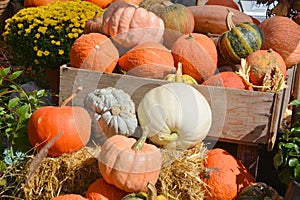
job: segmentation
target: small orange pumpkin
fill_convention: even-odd
[[[55,197],[54,197],[49,200],[88,200],[88,199],[78,194],[64,194],[66,195],[62,195]]]
[[[115,69],[117,62],[119,58],[119,53],[117,49],[108,37],[100,33],[91,33],[87,34],[84,34],[77,38],[71,47],[70,54],[70,63],[72,67],[103,72],[111,72]]]
[[[115,187],[116,186],[107,183],[104,179],[105,178],[99,178],[89,186],[87,191],[86,193],[86,197],[90,200],[120,200],[125,196],[128,194],[128,193]]]
[[[216,47],[214,43],[210,38],[203,34],[197,33],[192,33],[188,35],[182,35],[173,45],[171,50],[174,60],[176,67],[178,64],[181,61],[183,70],[182,73],[187,74],[191,76],[200,84],[214,74],[217,68],[217,58],[218,56]]]
[[[102,147],[100,152],[98,164],[100,172],[102,176],[107,183],[115,185],[118,188],[127,192],[134,192],[147,191],[147,186],[148,182],[156,183],[158,179],[162,163],[162,157],[159,149],[154,145],[145,143],[146,136],[141,137],[138,141],[132,138],[128,138],[124,136],[120,135],[114,135],[106,140]]]
[[[202,180],[208,185],[208,191],[206,194],[206,200],[231,200],[236,198],[239,192],[246,187],[250,185],[255,182],[254,178],[248,171],[242,163],[233,156],[223,149],[219,148],[215,148],[208,151],[206,160],[204,164],[207,169],[207,173],[202,176]]]

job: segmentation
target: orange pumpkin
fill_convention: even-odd
[[[202,180],[208,185],[208,192],[206,192],[206,200],[231,200],[236,198],[239,193],[246,187],[250,185],[255,182],[254,178],[248,171],[242,163],[233,156],[223,149],[219,148],[215,148],[208,151],[206,160],[204,164],[207,169],[207,173],[202,176]]]
[[[290,18],[282,16],[274,16],[264,20],[259,26],[264,34],[264,39],[263,44],[261,49],[266,49],[264,50],[272,49],[281,55],[284,60],[286,64],[287,68],[289,68],[299,63],[300,63],[300,26]]]
[[[52,200],[87,200],[87,198],[85,198],[82,196],[78,194],[65,194],[67,195],[62,195],[49,199]]]
[[[217,0],[209,0],[204,4],[207,5],[220,5],[225,6],[236,9],[236,10],[240,10],[239,6],[238,5],[235,1],[231,0],[221,0],[223,1]]]
[[[37,151],[41,151],[44,146],[49,142],[53,143],[48,151],[48,156],[59,156],[65,153],[75,152],[79,150],[86,145],[89,140],[91,132],[91,119],[89,114],[84,108],[77,106],[65,106],[70,99],[69,97],[60,107],[54,106],[45,106],[38,109],[32,114],[29,120],[28,125],[28,137],[31,145],[36,148]]]
[[[36,7],[45,5],[51,3],[53,3],[57,0],[24,0],[24,8],[32,7]]]
[[[108,7],[113,1],[114,0],[85,0],[96,5],[104,9]]]
[[[200,84],[214,74],[217,68],[217,58],[218,56],[216,47],[214,43],[210,38],[203,34],[197,33],[192,33],[188,35],[182,35],[173,45],[171,50],[174,60],[176,66],[178,66],[178,62],[182,62],[183,74],[187,74],[191,76]]]
[[[70,52],[70,63],[72,67],[103,72],[111,72],[115,69],[117,62],[119,58],[119,53],[117,49],[108,37],[100,33],[91,33],[87,34],[84,34],[77,38],[71,47]]]
[[[111,4],[106,10],[103,15],[103,19],[102,30],[105,35],[111,36],[114,41],[121,46],[125,48],[131,48],[139,44],[150,41],[155,42],[162,42],[162,39],[164,31],[164,24],[163,20],[153,13],[145,9],[132,4],[127,3],[122,1],[116,1]]]
[[[154,42],[147,42],[136,46],[121,56],[118,61],[119,66],[124,70],[125,70],[128,75],[133,75],[142,77],[153,78],[163,79],[166,75],[175,71],[174,62],[171,52],[165,46],[160,43]]]
[[[145,143],[146,137],[141,137],[137,142],[135,139],[126,137],[121,135],[114,135],[106,140],[101,149],[99,157],[98,162],[99,169],[102,176],[107,183],[115,185],[118,188],[127,192],[134,192],[147,191],[147,183],[149,182],[156,183],[158,179],[162,163],[162,157],[159,149],[154,145]]]
[[[116,1],[121,1],[132,4],[137,5],[138,5],[143,1],[141,0],[113,0]]]
[[[107,183],[103,178],[100,178],[98,179],[88,187],[88,189],[86,193],[86,197],[90,200],[121,200],[122,198],[128,194],[128,193],[115,187],[116,186]]]

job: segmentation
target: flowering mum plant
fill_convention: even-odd
[[[86,1],[74,0],[76,1],[60,1],[42,6],[26,8],[22,9],[12,17],[6,20],[5,31],[3,35],[5,41],[14,53],[14,60],[17,65],[29,67],[56,68],[64,64],[69,62],[69,52],[72,44],[83,32],[86,21],[94,16],[96,9],[100,15],[104,10],[96,5]]]

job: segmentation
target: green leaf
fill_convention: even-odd
[[[16,113],[20,116],[25,116],[26,112],[27,114],[29,110],[29,106],[30,105],[26,104],[22,106],[21,106],[16,109]]]
[[[300,105],[300,99],[296,100],[294,100],[290,102],[290,105],[295,106],[296,106]]]
[[[300,127],[295,127],[291,129],[291,132],[296,133],[300,133]]]
[[[38,98],[40,98],[44,96],[45,94],[45,90],[44,89],[42,90],[37,91],[36,95],[37,95]]]
[[[20,99],[18,97],[14,97],[16,98],[12,98],[9,102],[8,105],[8,109],[11,109],[17,106],[19,102]]]
[[[297,158],[291,158],[290,160],[289,158],[288,164],[290,167],[294,167],[299,164],[299,162]]]
[[[19,91],[20,89],[18,86],[14,85],[10,85],[11,88],[15,90]]]
[[[10,69],[9,66],[8,68],[2,69],[0,69],[0,76],[3,77],[7,76],[8,72],[9,74]]]
[[[300,174],[300,164],[298,163],[296,167],[294,169],[294,177],[298,177]]]
[[[0,161],[0,172],[4,172],[5,171],[7,167],[5,163],[2,161]]]
[[[14,72],[8,76],[10,80],[14,80],[19,77],[22,73],[22,71],[18,71]]]
[[[279,151],[273,158],[273,164],[276,169],[277,170],[279,169],[277,168],[283,164],[283,156],[281,151]]]
[[[297,144],[293,143],[283,143],[282,146],[288,149],[292,149],[296,151],[297,152],[299,152],[299,146]]]

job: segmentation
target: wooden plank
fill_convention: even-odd
[[[270,130],[275,131],[279,125],[270,120],[279,116],[277,104],[274,111],[274,99],[280,100],[280,95],[272,93],[261,92],[257,92],[242,90],[208,86],[194,85],[195,88],[203,94],[211,106],[213,118],[212,126],[207,139],[244,144],[267,144],[270,140]],[[108,74],[72,68],[62,65],[60,73],[60,102],[68,97],[72,92],[76,90],[78,86],[83,86],[84,90],[75,97],[72,102],[73,105],[84,106],[84,99],[88,93],[92,92],[95,88],[114,87],[121,89],[130,94],[137,107],[139,102],[150,89],[170,82],[162,80],[142,78],[133,76],[114,74]]]
[[[300,99],[300,66],[297,66],[296,75],[295,73],[294,89],[293,88],[294,94],[294,99]],[[297,106],[293,106],[292,115],[292,124],[298,121],[300,121],[300,115],[296,114],[300,112],[300,106],[296,107]]]
[[[257,169],[259,158],[258,146],[244,145],[239,144],[237,150],[237,156],[236,154],[237,159],[241,161],[243,164],[254,177],[256,178],[257,174]]]

